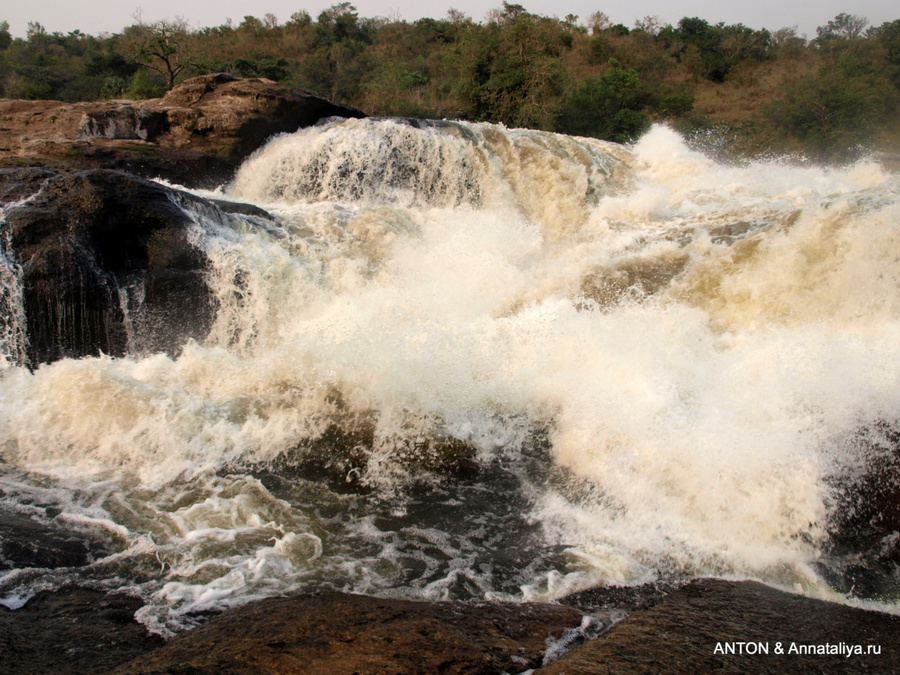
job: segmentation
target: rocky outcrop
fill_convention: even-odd
[[[75,588],[67,588],[53,593],[43,592],[34,597],[22,608],[12,610],[0,605],[0,675],[29,675],[65,673],[69,675],[84,675],[108,672],[117,666],[163,644],[162,638],[149,634],[133,617],[142,604],[139,599],[118,595],[107,595],[102,592]]]
[[[608,675],[706,673],[748,674],[755,673],[817,673],[821,674],[900,673],[900,655],[896,648],[900,640],[900,617],[858,609],[781,592],[758,583],[702,579],[693,582],[669,594],[652,608],[632,613],[607,633],[582,645],[536,671],[534,675]]]
[[[215,310],[205,279],[208,258],[190,235],[195,225],[183,206],[217,212],[217,206],[196,197],[126,173],[104,170],[55,172],[45,169],[0,170],[0,195],[19,204],[8,204],[3,208],[9,253],[20,270],[28,360],[32,366],[60,358],[104,354],[119,356],[131,351],[176,351],[189,338],[202,339],[208,332]]]
[[[111,671],[119,675],[190,673],[197,675],[293,673],[338,675],[388,673],[408,675],[446,673],[495,675],[532,672],[536,675],[558,675],[724,673],[729,674],[798,673],[843,674],[900,672],[900,617],[784,593],[758,583],[700,579],[660,594],[653,590],[601,589],[562,600],[561,604],[521,603],[419,602],[326,592],[263,600],[228,611],[165,643],[147,633],[132,619],[140,601],[73,588],[39,594],[19,610],[0,609],[0,673],[99,673]],[[609,629],[608,608],[641,605]],[[599,620],[584,616],[586,612],[602,616]]]
[[[207,625],[171,639],[165,646],[114,671],[119,675],[189,672],[199,674],[238,673],[303,673],[307,675],[350,675],[354,673],[401,673],[405,675],[522,673],[541,664],[549,644],[581,626],[582,613],[570,607],[547,604],[467,603],[456,602],[438,603],[375,598],[334,592],[266,600],[234,610],[210,621]]]
[[[84,537],[52,524],[42,523],[22,514],[0,510],[0,571],[24,568],[53,569],[63,567],[80,567],[88,564],[94,554],[103,554],[103,546]]]
[[[160,99],[67,104],[55,101],[0,100],[0,161],[7,166],[35,165],[119,169],[150,177],[160,177],[193,187],[211,187],[227,181],[242,161],[274,135],[294,131],[328,117],[364,117],[360,110],[327,101],[300,89],[284,87],[265,79],[240,79],[226,74],[203,75],[183,82]]]
[[[34,365],[67,356],[122,355],[129,349],[175,352],[188,338],[204,338],[214,312],[204,278],[207,259],[186,233],[191,221],[174,202],[202,204],[210,210],[261,218],[268,216],[255,206],[199,199],[119,172],[154,178],[159,177],[193,187],[213,187],[227,181],[244,159],[276,134],[290,132],[330,117],[363,117],[362,112],[265,79],[240,79],[223,73],[190,78],[159,99],[68,104],[56,101],[0,100],[0,230],[0,359]]]
[[[824,555],[817,563],[818,571],[839,591],[864,598],[876,598],[895,592],[897,572],[900,567],[900,431],[897,424],[881,421],[859,431],[845,442],[850,465],[831,477],[831,512],[827,524],[829,536],[824,547]]]

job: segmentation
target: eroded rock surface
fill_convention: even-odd
[[[586,623],[583,610],[560,604],[523,603],[414,602],[329,592],[263,600],[221,614],[204,625],[165,642],[146,633],[132,618],[140,601],[76,589],[40,594],[19,610],[0,609],[0,673],[113,673],[120,675],[176,673],[215,674],[303,673],[307,675],[475,673],[499,675],[534,671],[534,675],[725,673],[729,674],[784,673],[900,673],[900,617],[784,593],[758,583],[700,579],[673,590],[661,599],[650,589],[582,595],[564,600],[587,605],[589,610],[622,600],[626,605],[657,603],[632,612],[607,632],[578,645]]]
[[[651,608],[632,613],[608,632],[535,671],[535,675],[604,675],[710,673],[744,674],[753,673],[804,673],[835,674],[900,672],[900,616],[868,611],[782,592],[755,582],[733,582],[702,578],[672,592]],[[857,655],[792,653],[791,645],[839,648],[841,643],[862,649],[879,648],[881,653]],[[762,654],[762,644],[770,651]]]
[[[71,588],[52,593],[40,593],[20,609],[12,610],[0,605],[0,675],[91,675],[107,672],[118,665],[161,645],[163,639],[149,634],[134,618],[134,613],[142,604],[140,600],[119,595],[106,595],[98,591]]]
[[[438,603],[385,599],[333,592],[261,601],[214,618],[205,626],[173,638],[163,647],[115,670],[117,675],[186,672],[201,674],[238,673],[328,675],[387,673],[408,675],[520,673],[541,664],[550,640],[561,637],[566,629],[580,626],[583,613],[573,608],[550,604]]]
[[[242,161],[275,134],[292,132],[328,117],[364,117],[362,111],[325,100],[300,89],[284,87],[264,78],[242,79],[224,74],[214,74],[188,79],[161,98],[141,101],[112,101],[68,104],[56,101],[0,100],[0,162],[8,166],[38,165],[127,170],[148,177],[160,177],[193,187],[211,187],[227,181]]]
[[[218,208],[206,201],[129,174],[106,170],[52,172],[45,169],[0,170],[0,196],[19,203],[1,205],[4,221],[2,225],[9,247],[5,253],[19,267],[27,338],[27,359],[31,366],[61,358],[106,354],[120,357],[130,349],[174,352],[189,338],[201,339],[207,335],[215,310],[205,279],[208,259],[191,236],[192,220],[180,205],[214,210]]]

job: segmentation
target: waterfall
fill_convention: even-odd
[[[0,210],[0,370],[15,366],[27,366],[27,336],[23,298],[22,269],[15,259],[6,222]]]
[[[367,119],[335,121],[274,139],[246,162],[230,185],[201,197],[247,201],[273,216],[231,216],[191,198],[180,204],[193,221],[191,235],[210,261],[206,279],[215,309],[210,332],[168,353],[141,348],[122,358],[65,359],[32,372],[11,365],[0,383],[0,454],[6,498],[43,506],[116,543],[115,558],[59,574],[54,584],[77,578],[146,598],[142,620],[162,633],[190,626],[191,615],[275,593],[323,587],[425,598],[551,599],[590,586],[711,575],[750,577],[820,597],[881,603],[896,612],[897,582],[872,567],[866,588],[844,584],[843,570],[864,551],[844,553],[831,545],[837,511],[893,452],[900,398],[900,182],[873,162],[831,169],[771,161],[725,166],[693,151],[669,128],[655,127],[633,147],[486,124]],[[9,363],[21,363],[24,349],[16,311],[5,312],[3,347]],[[141,285],[120,289],[133,345],[139,343]],[[17,307],[16,266],[4,248],[0,302]],[[0,596],[21,594],[34,583],[0,577]]]

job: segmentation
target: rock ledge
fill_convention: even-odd
[[[160,177],[192,187],[212,187],[228,180],[242,161],[275,134],[292,132],[328,117],[365,117],[358,109],[327,101],[301,89],[284,87],[263,78],[242,79],[221,73],[192,78],[175,87],[162,98],[139,101],[122,100],[69,104],[57,101],[0,100],[0,166],[57,166],[118,169],[133,172],[146,177]]]

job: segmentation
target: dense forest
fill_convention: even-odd
[[[11,37],[8,24],[0,20],[0,97],[72,101],[158,97],[181,80],[197,74],[223,71],[246,77],[264,77],[358,107],[369,114],[468,119],[623,141],[635,139],[653,122],[665,121],[708,149],[739,157],[786,151],[815,160],[849,161],[872,149],[900,152],[900,19],[871,27],[863,16],[840,14],[820,28],[812,41],[797,36],[795,29],[761,30],[685,17],[673,26],[648,16],[631,26],[613,25],[602,12],[583,19],[570,14],[563,19],[534,15],[518,4],[503,3],[480,23],[452,9],[444,19],[399,20],[360,17],[353,5],[344,1],[313,17],[301,10],[282,23],[272,14],[194,31],[181,19],[147,23],[138,17],[118,34],[49,33],[39,24],[30,22],[25,39]]]

